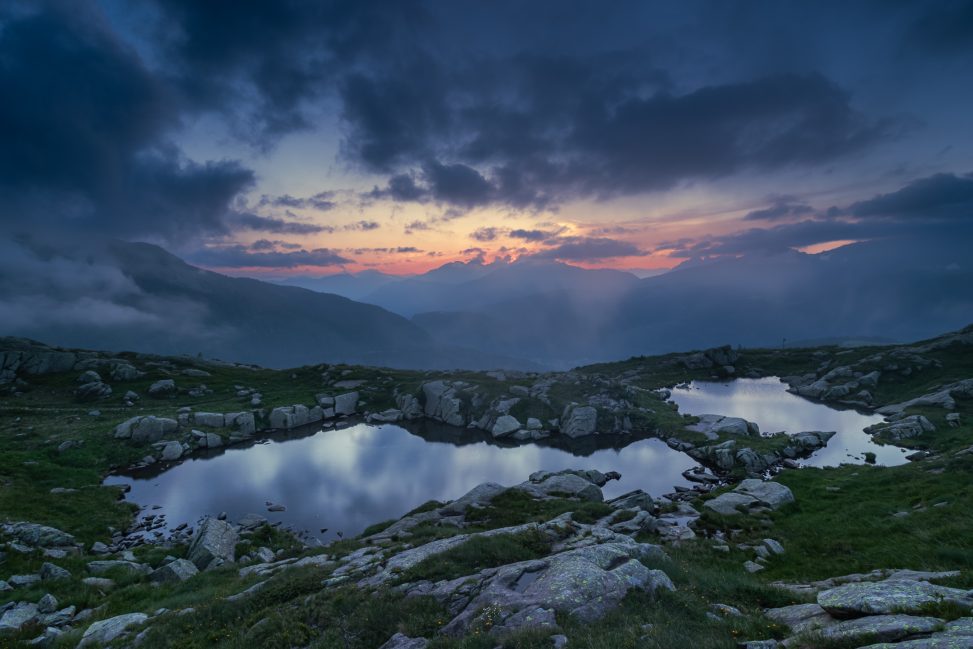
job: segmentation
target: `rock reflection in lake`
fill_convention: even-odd
[[[510,485],[522,482],[534,471],[576,468],[621,472],[622,480],[610,482],[603,488],[607,498],[640,488],[656,496],[690,484],[680,474],[697,463],[658,440],[603,436],[582,440],[568,450],[547,445],[501,446],[482,434],[434,424],[419,425],[413,433],[400,426],[359,424],[343,429],[313,431],[309,434],[276,435],[248,447],[234,447],[190,458],[166,470],[108,477],[107,484],[130,484],[129,500],[148,507],[144,513],[165,514],[169,530],[183,522],[193,525],[202,516],[226,511],[232,521],[252,512],[326,540],[341,531],[346,537],[360,532],[368,525],[401,515],[427,501],[456,499],[478,483],[489,481]],[[267,502],[285,506],[287,511],[268,512]]]
[[[802,463],[812,466],[836,466],[843,463],[863,463],[865,451],[875,453],[878,464],[890,466],[906,463],[905,452],[899,447],[877,444],[863,431],[865,427],[883,421],[883,416],[863,413],[852,409],[837,409],[799,397],[786,391],[787,386],[776,377],[757,379],[737,379],[725,382],[693,381],[689,386],[672,390],[672,399],[679,407],[680,412],[693,415],[718,414],[743,418],[757,423],[762,433],[786,432],[792,434],[807,431],[838,431],[826,447],[816,452]]]

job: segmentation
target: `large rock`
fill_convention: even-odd
[[[793,494],[789,488],[777,482],[758,479],[748,479],[742,481],[734,490],[740,493],[754,497],[762,503],[773,509],[778,509],[784,505],[795,501]]]
[[[967,617],[954,620],[945,624],[942,631],[932,634],[928,637],[902,641],[895,643],[882,643],[869,645],[861,649],[973,649],[973,618]]]
[[[110,371],[110,376],[113,381],[129,381],[136,380],[145,374],[130,364],[125,362],[119,362],[112,365]]]
[[[200,524],[189,550],[188,557],[200,571],[235,561],[235,547],[239,539],[238,533],[230,523],[209,517]]]
[[[177,432],[179,425],[176,420],[148,415],[150,416],[136,416],[116,426],[114,433],[114,438],[125,439],[130,439],[134,442],[142,444],[157,442],[165,436]]]
[[[851,643],[857,641],[870,641],[891,642],[937,631],[945,624],[943,620],[932,617],[893,614],[868,616],[852,620],[842,621],[820,629],[817,633],[819,637],[826,641]]]
[[[39,612],[37,605],[30,603],[26,603],[22,602],[4,611],[0,617],[0,636],[18,631],[23,627],[37,621]]]
[[[351,415],[356,413],[359,399],[359,392],[351,392],[334,396],[334,410],[336,415]]]
[[[421,638],[411,638],[401,633],[397,633],[378,649],[425,649],[429,645],[428,640]]]
[[[487,504],[495,497],[507,489],[505,487],[496,483],[488,482],[479,484],[464,495],[456,500],[440,508],[439,512],[443,515],[457,515],[463,513],[472,506],[482,506]]]
[[[956,398],[968,399],[973,397],[973,379],[965,379],[949,385],[935,391],[902,403],[889,405],[878,409],[877,412],[884,415],[897,415],[912,407],[937,407],[952,410],[956,410]]]
[[[188,579],[200,572],[194,563],[186,559],[177,559],[154,570],[150,575],[150,581],[163,583],[168,582],[180,582]]]
[[[121,636],[130,628],[144,623],[149,617],[144,613],[129,613],[96,622],[89,626],[83,635],[78,648],[108,644]]]
[[[225,425],[225,418],[223,413],[207,412],[197,412],[192,415],[194,424],[202,426],[205,426],[221,428]]]
[[[714,414],[705,414],[698,417],[699,421],[687,427],[691,431],[703,433],[710,439],[716,440],[720,435],[747,436],[759,436],[759,428],[757,424],[738,417],[731,417]]]
[[[172,395],[176,393],[177,389],[176,385],[173,379],[164,379],[152,383],[148,389],[148,395],[155,397],[164,397]]]
[[[494,438],[502,437],[520,430],[522,426],[519,420],[510,415],[503,415],[498,417],[492,428],[491,432]]]
[[[798,604],[777,608],[768,609],[764,611],[765,616],[772,620],[788,627],[794,634],[817,629],[836,623],[834,618],[818,604],[814,603]]]
[[[88,571],[96,575],[102,575],[111,572],[123,572],[135,576],[143,576],[151,573],[152,569],[148,565],[132,561],[120,560],[101,560],[99,561],[92,561],[87,564]]]
[[[57,581],[66,580],[71,578],[71,573],[66,569],[48,562],[44,562],[41,567],[38,573],[43,581]]]
[[[442,630],[446,635],[462,635],[498,610],[505,621],[504,630],[528,627],[530,615],[516,615],[523,611],[536,612],[550,610],[571,615],[585,622],[598,620],[615,608],[630,590],[639,590],[654,593],[660,590],[675,590],[672,582],[664,572],[647,568],[640,560],[662,556],[661,550],[656,546],[635,543],[630,541],[589,546],[567,551],[540,560],[521,562],[483,571],[476,575],[418,587],[412,593],[430,595],[443,602],[449,610],[459,612]]]
[[[82,401],[91,401],[108,397],[112,395],[112,388],[107,384],[100,381],[96,381],[88,383],[82,384],[75,390],[75,394],[78,399]]]
[[[456,394],[456,390],[452,385],[440,380],[422,384],[423,396],[425,400],[424,414],[428,417],[455,426],[466,426],[466,421],[462,400]]]
[[[234,429],[244,436],[251,436],[256,430],[256,422],[253,412],[237,412],[235,413],[226,413],[224,416],[224,425],[229,428]]]
[[[912,415],[895,421],[876,424],[864,429],[867,433],[881,437],[885,440],[893,442],[917,437],[926,432],[933,432],[937,429],[927,418],[921,415]]]
[[[574,404],[570,404],[565,408],[560,421],[560,430],[561,434],[574,438],[590,435],[597,432],[597,409],[591,406],[581,406]]]
[[[2,530],[4,534],[26,545],[38,547],[51,547],[72,546],[76,544],[76,539],[72,535],[52,527],[26,522],[17,522],[2,525]]]
[[[848,583],[819,593],[816,602],[833,616],[842,618],[872,615],[887,615],[895,613],[924,613],[927,607],[944,601],[954,603],[968,609],[973,607],[973,591],[941,586],[922,581],[903,579],[894,579],[876,582]]]
[[[591,501],[603,501],[603,495],[601,489],[591,481],[573,472],[543,473],[532,475],[530,480],[515,487],[528,493],[537,498],[551,497],[574,498]]]
[[[296,404],[298,405],[280,407],[274,408],[269,415],[269,424],[271,428],[278,429],[289,429],[305,425],[309,422],[309,410],[305,405]]]
[[[793,493],[787,487],[776,482],[757,479],[748,479],[743,481],[731,491],[720,495],[705,502],[704,507],[723,515],[734,515],[742,513],[751,508],[759,506],[764,506],[777,509],[786,504],[794,501]]]
[[[759,501],[755,498],[751,496],[731,491],[720,495],[705,502],[704,507],[724,516],[736,515],[747,512],[745,511],[759,505]]]
[[[183,448],[181,443],[177,441],[169,441],[163,447],[161,455],[161,460],[166,461],[174,461],[182,457],[183,452]]]

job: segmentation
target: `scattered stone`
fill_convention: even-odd
[[[743,563],[744,569],[749,573],[755,573],[764,570],[764,566],[749,560]]]
[[[571,404],[566,407],[560,420],[560,433],[569,437],[576,438],[590,435],[597,432],[597,409],[591,406],[580,406],[575,404]]]
[[[66,569],[45,561],[42,565],[39,574],[43,581],[56,581],[70,579],[72,574]]]
[[[969,608],[973,607],[973,595],[970,591],[936,585],[927,582],[907,579],[889,579],[877,582],[848,583],[819,593],[817,597],[818,604],[832,615],[840,618],[873,615],[886,615],[896,613],[923,613],[926,606],[945,601]]]
[[[15,522],[0,526],[4,534],[30,546],[46,547],[76,546],[76,541],[74,536],[55,528],[27,522]]]
[[[735,491],[754,497],[763,504],[773,509],[778,509],[784,505],[795,501],[793,494],[789,488],[777,482],[757,479],[748,479],[742,481],[735,489]]]
[[[152,569],[147,565],[132,561],[124,560],[100,560],[87,563],[88,571],[96,575],[102,575],[109,572],[116,571],[123,572],[131,575],[142,576],[151,573]]]
[[[359,398],[359,392],[350,392],[344,394],[338,395],[334,397],[335,402],[334,409],[336,415],[351,415],[355,413],[357,409]]]
[[[502,437],[517,431],[522,428],[520,421],[508,414],[498,417],[493,427],[491,432],[494,438]]]
[[[238,534],[232,525],[225,521],[221,521],[215,518],[208,517],[202,523],[196,533],[188,552],[188,558],[201,571],[235,561],[235,547],[238,540]]]
[[[85,631],[79,644],[78,649],[85,647],[108,644],[124,634],[130,628],[144,623],[148,619],[148,615],[141,613],[129,613],[93,623]]]
[[[162,583],[171,582],[179,582],[184,581],[196,575],[199,571],[193,562],[186,559],[177,559],[158,568],[149,575],[150,581]]]
[[[868,641],[891,642],[923,634],[931,633],[941,628],[944,623],[941,619],[930,617],[920,617],[909,615],[893,614],[861,617],[857,619],[838,622],[819,630],[820,637],[826,641],[841,642]]]
[[[9,633],[18,631],[25,626],[38,620],[38,610],[35,604],[22,602],[14,605],[14,606],[3,611],[2,615],[0,615],[0,636]]]
[[[155,397],[165,397],[175,394],[177,390],[175,382],[173,379],[164,379],[152,383],[148,389],[148,395]]]
[[[39,613],[48,614],[55,612],[58,608],[58,601],[54,596],[47,592],[37,603],[37,609]]]
[[[428,640],[421,638],[411,638],[401,633],[397,633],[378,649],[425,649],[428,645]]]

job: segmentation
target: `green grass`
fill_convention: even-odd
[[[707,512],[703,520],[717,527],[732,527],[744,530],[742,540],[772,537],[784,543],[786,555],[772,559],[762,575],[771,578],[804,581],[881,568],[905,568],[927,570],[973,570],[973,519],[968,514],[973,504],[973,458],[968,457],[924,462],[896,467],[849,466],[784,472],[776,479],[794,492],[796,503],[764,517],[735,517],[724,519]],[[894,515],[906,511],[904,518]]]
[[[943,410],[925,408],[911,411],[928,417],[938,429],[900,444],[934,453],[933,458],[899,467],[853,466],[783,472],[777,479],[792,488],[798,502],[771,514],[723,518],[705,512],[702,525],[737,530],[732,545],[773,537],[784,544],[786,555],[771,558],[763,572],[750,576],[740,566],[751,555],[734,548],[727,554],[711,551],[708,541],[699,540],[671,550],[672,560],[653,565],[670,575],[679,589],[656,598],[631,592],[620,608],[596,623],[583,624],[561,615],[558,622],[574,648],[731,648],[742,639],[782,638],[784,630],[760,616],[763,607],[796,603],[794,596],[767,585],[774,580],[803,582],[877,568],[960,569],[965,574],[944,584],[973,586],[973,457],[953,454],[973,444],[973,402],[959,403],[963,426],[948,427]],[[246,402],[236,396],[235,384],[259,390],[267,407],[313,402],[314,394],[343,392],[333,384],[340,380],[367,380],[359,390],[370,411],[393,407],[393,390],[416,392],[423,381],[444,378],[471,384],[461,395],[467,404],[476,391],[492,400],[525,381],[499,381],[476,372],[439,373],[321,365],[282,371],[208,367],[210,378],[182,377],[177,371],[196,362],[190,358],[173,359],[172,370],[180,387],[207,384],[214,392],[202,398],[142,399],[133,409],[121,406],[121,395],[130,388],[144,395],[149,383],[167,376],[165,370],[148,366],[146,358],[126,356],[150,374],[134,382],[111,382],[116,393],[105,401],[84,405],[73,400],[76,372],[29,378],[31,389],[21,396],[0,395],[0,519],[27,520],[55,526],[76,535],[85,544],[108,540],[109,528],[124,529],[132,519],[132,506],[120,501],[118,490],[99,486],[111,467],[126,467],[149,450],[111,436],[114,425],[139,413],[173,417],[179,407],[228,412],[246,409]],[[153,621],[145,647],[333,647],[343,649],[379,646],[397,631],[433,639],[436,649],[548,648],[550,632],[528,632],[497,640],[480,629],[461,639],[434,636],[450,616],[435,601],[388,592],[364,593],[349,587],[323,588],[329,569],[290,570],[272,579],[269,587],[243,602],[226,602],[224,598],[252,586],[258,577],[240,578],[234,565],[205,573],[185,583],[154,586],[132,576],[116,575],[117,588],[104,594],[81,585],[90,556],[53,561],[73,572],[72,580],[0,594],[0,604],[13,599],[35,601],[49,591],[65,606],[100,607],[97,618],[135,611],[196,609],[185,616],[169,613]],[[551,390],[554,407],[523,399],[512,412],[521,419],[558,417],[563,404],[603,390],[655,412],[632,416],[637,430],[700,442],[700,436],[683,430],[689,420],[648,390],[688,380],[709,378],[711,370],[687,371],[673,354],[581,368],[581,384],[557,383]],[[550,520],[568,511],[577,522],[590,523],[611,516],[614,523],[629,519],[636,512],[616,512],[604,504],[557,498],[538,502],[513,489],[467,514],[472,526],[466,529],[425,523],[390,543],[415,545],[459,534]],[[488,567],[545,556],[550,548],[539,533],[475,538],[398,576],[403,580],[460,578]],[[926,354],[943,365],[907,375],[885,374],[874,394],[882,403],[906,400],[958,379],[973,378],[973,348],[955,347]],[[785,376],[813,371],[826,359],[847,365],[891,348],[872,347],[848,350],[825,346],[817,349],[742,350],[738,372]],[[243,538],[239,550],[248,553],[263,545],[296,557],[311,553],[282,531],[266,526]],[[9,551],[0,563],[0,577],[36,572],[43,558]],[[137,548],[138,560],[158,567],[166,555],[184,556],[186,548]],[[763,452],[777,449],[785,438],[741,438],[737,444]],[[705,614],[714,602],[736,606],[744,616],[712,620]],[[324,552],[341,557],[366,545],[360,538],[331,543]],[[634,371],[640,372],[631,382],[644,391],[607,386],[602,378]],[[75,647],[83,626],[58,642],[57,647]],[[82,445],[59,454],[56,447],[65,440],[82,440]],[[962,612],[940,607],[927,613],[952,618]],[[431,500],[409,513],[417,515],[442,505]],[[30,629],[5,641],[28,640],[40,631]],[[77,493],[52,495],[54,486],[78,489]],[[388,522],[371,526],[366,535],[386,528]],[[94,407],[103,413],[98,418],[86,415]],[[814,644],[808,645],[841,649],[841,644]]]
[[[613,513],[613,509],[601,502],[579,501],[558,498],[547,500],[535,500],[523,491],[510,489],[495,496],[488,506],[467,512],[466,518],[470,522],[484,529],[514,526],[527,522],[546,522],[566,512],[573,512],[573,520],[581,523],[590,524]]]

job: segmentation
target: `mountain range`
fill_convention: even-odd
[[[453,368],[561,369],[589,363],[714,345],[775,346],[808,339],[901,341],[926,338],[973,321],[973,266],[963,242],[913,237],[856,243],[815,255],[786,250],[687,264],[662,275],[641,279],[625,271],[585,269],[552,261],[453,262],[419,276],[399,277],[375,272],[290,278],[285,285],[223,275],[195,267],[154,245],[114,241],[101,243],[13,241],[0,244],[0,295],[6,307],[0,315],[0,334],[28,336],[58,345],[164,353],[191,353],[276,367],[333,362],[434,369]]]

